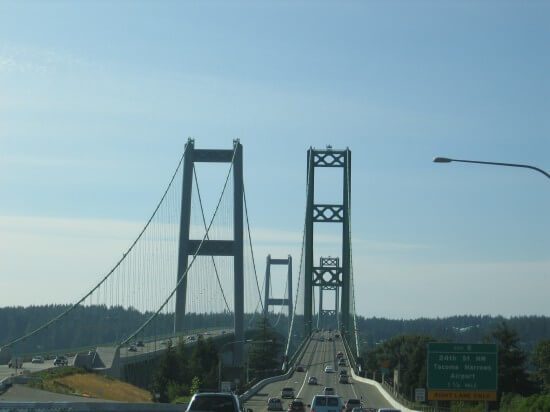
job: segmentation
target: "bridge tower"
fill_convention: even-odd
[[[234,190],[233,199],[233,240],[205,240],[197,254],[201,256],[232,256],[234,264],[233,270],[234,276],[234,320],[235,342],[233,346],[233,361],[235,366],[243,363],[244,355],[244,297],[243,252],[243,183],[242,146],[238,140],[234,140],[233,149],[225,150],[195,149],[193,139],[189,139],[185,148],[183,171],[183,185],[181,206],[177,278],[178,282],[188,268],[188,258],[196,253],[202,240],[190,239],[190,226],[193,174],[194,162],[231,163],[233,160],[233,186]],[[174,325],[174,334],[184,332],[187,289],[187,278],[184,278],[176,292],[176,303]]]
[[[325,150],[309,149],[307,153],[307,192],[306,215],[305,248],[305,270],[304,313],[305,331],[307,335],[311,334],[313,321],[312,316],[312,299],[314,286],[335,286],[341,289],[341,299],[340,304],[341,320],[340,327],[345,333],[353,329],[350,320],[351,303],[350,280],[351,255],[350,250],[350,221],[349,210],[351,195],[351,153],[350,149],[336,150],[329,147]],[[342,223],[342,245],[341,266],[314,266],[314,223]],[[343,198],[341,204],[314,204],[315,171],[316,167],[336,167],[343,168]]]
[[[339,304],[340,292],[339,287],[335,284],[331,285],[323,284],[316,284],[315,279],[313,286],[319,286],[319,304],[317,324],[317,329],[326,328],[328,323],[328,319],[332,318],[335,319],[337,329],[339,329]],[[323,297],[324,291],[334,291],[335,295],[335,309],[325,309],[323,303]],[[339,258],[325,257],[320,257],[320,267],[339,267]],[[331,283],[330,279],[328,283]]]
[[[292,318],[292,268],[292,257],[288,255],[287,259],[272,259],[270,254],[266,259],[265,291],[264,302],[264,316],[267,317],[268,313],[268,309],[270,305],[275,306],[288,306],[288,311],[289,319]],[[287,296],[283,298],[269,298],[271,274],[271,265],[287,265]]]

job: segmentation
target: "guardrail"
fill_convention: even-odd
[[[305,347],[309,341],[311,337],[312,336],[306,336],[300,344],[296,351],[295,352],[287,362],[283,366],[283,370],[284,370],[292,366]]]
[[[437,409],[433,406],[419,404],[414,402],[412,402],[399,393],[397,390],[394,390],[393,386],[388,383],[384,381],[380,384],[386,391],[390,395],[397,401],[405,406],[410,409],[413,409],[417,411],[426,412],[437,412],[435,411],[444,412],[449,412],[452,410],[449,408],[440,407]]]
[[[177,411],[181,412],[183,410],[182,405],[174,404],[148,403],[149,404],[137,403],[107,402],[103,403],[85,402],[2,402],[0,405],[0,412],[14,411],[23,412],[29,411],[38,412],[66,411],[81,412],[92,412],[100,410],[104,412],[152,412]]]
[[[351,366],[353,370],[357,370],[357,364],[356,359],[354,354],[352,353],[346,338],[344,334],[341,331],[340,335],[342,340],[344,344],[344,346],[350,365]]]
[[[294,366],[290,366],[285,374],[272,377],[262,380],[257,383],[239,397],[240,401],[244,403],[261,390],[262,388],[271,383],[280,381],[288,379],[294,371]],[[310,339],[306,338],[302,343],[291,359],[291,361],[286,365],[294,365],[290,362],[294,362],[297,360],[302,358],[304,354]]]
[[[362,377],[356,375],[354,369],[351,369],[352,378],[356,381],[364,383],[373,386],[375,386],[382,395],[386,400],[387,402],[391,404],[392,408],[400,409],[403,412],[418,412],[418,409],[410,409],[406,406],[402,404],[397,400],[393,398],[389,392],[378,382],[374,380]]]

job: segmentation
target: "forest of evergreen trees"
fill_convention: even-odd
[[[71,314],[40,334],[17,345],[16,352],[22,353],[44,352],[66,348],[77,348],[117,342],[136,330],[151,314],[120,307],[90,306],[76,308]],[[461,342],[480,342],[495,329],[505,319],[501,317],[464,315],[444,318],[403,320],[357,317],[362,347],[368,348],[398,335],[407,334],[421,334],[440,339]],[[44,306],[14,307],[0,307],[0,346],[35,329],[67,309],[69,305],[48,305]],[[550,317],[536,316],[522,316],[506,319],[508,325],[517,332],[522,350],[531,351],[540,339],[550,339]],[[224,314],[186,314],[186,326],[190,329],[202,329],[218,327],[232,327],[234,317],[229,313]],[[171,333],[173,326],[173,315],[160,314],[147,333],[158,336]],[[288,319],[284,316],[270,315],[270,322],[281,335],[286,336],[288,329]],[[256,321],[249,313],[245,318],[245,325],[253,325]],[[301,324],[298,318],[296,325]]]

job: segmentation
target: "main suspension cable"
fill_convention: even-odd
[[[126,258],[141,238],[149,226],[163,202],[183,162],[185,153],[181,157],[176,169],[165,191],[149,219],[137,237],[120,259],[115,265],[91,290],[75,303],[63,312],[32,331],[22,336],[11,341],[0,347],[1,350],[23,341],[37,334],[63,318],[71,312],[77,307],[86,299],[102,286],[106,280],[110,278],[110,277]]]
[[[202,217],[203,224],[205,229],[207,229],[207,225],[205,217],[203,205],[199,187],[198,179],[195,167],[193,165],[193,173],[197,189],[197,193]],[[220,288],[225,305],[228,311],[231,312],[219,277],[217,266],[215,262],[214,256],[211,256],[212,261],[214,268],[215,273],[219,288]],[[210,238],[207,236],[207,241]]]
[[[186,278],[189,271],[193,265],[208,235],[218,211],[230,177],[237,148],[237,146],[235,146],[232,157],[229,170],[218,202],[209,224],[203,237],[192,258],[190,263],[172,291],[156,312],[147,320],[133,333],[124,340],[119,343],[119,347],[125,345],[137,335],[153,320],[157,317],[157,316],[167,304],[175,293],[184,279]]]

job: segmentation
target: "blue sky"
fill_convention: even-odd
[[[4,2],[0,4],[0,275],[3,290],[34,289],[25,295],[3,293],[1,305],[73,301],[75,289],[84,291],[120,256],[151,212],[162,193],[190,135],[200,148],[230,148],[235,137],[244,145],[245,181],[251,221],[259,238],[258,261],[262,272],[265,253],[298,254],[305,207],[306,150],[309,146],[352,149],[352,230],[359,313],[367,316],[410,317],[461,314],[549,314],[550,266],[550,181],[542,175],[523,169],[455,164],[432,164],[433,156],[533,164],[550,171],[550,5],[546,2],[483,1],[349,2],[68,2]],[[206,182],[223,179],[223,172],[204,169]],[[337,178],[326,175],[326,184],[339,185]]]

